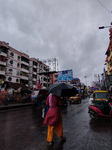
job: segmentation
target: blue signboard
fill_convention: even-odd
[[[66,70],[62,71],[59,71],[58,76],[59,83],[61,80],[61,82],[64,81],[72,81],[73,75],[73,74],[72,70]]]

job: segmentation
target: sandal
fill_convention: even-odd
[[[50,144],[49,145],[51,146],[55,143],[52,141],[48,143]]]

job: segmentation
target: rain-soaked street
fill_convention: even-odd
[[[54,136],[55,144],[51,147],[49,147],[47,141],[46,143],[47,127],[43,125],[43,120],[41,117],[41,109],[36,110],[38,111],[33,112],[31,108],[23,108],[15,110],[5,111],[1,111],[0,114],[0,150],[101,150],[99,149],[106,150],[112,150],[112,123],[110,120],[104,119],[99,119],[95,121],[92,121],[89,116],[88,111],[88,98],[83,100],[81,104],[72,104],[62,108],[63,120],[64,136],[66,136],[66,142],[60,145],[60,141],[56,134]]]

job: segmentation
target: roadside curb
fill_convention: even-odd
[[[17,108],[19,108],[31,106],[34,104],[32,103],[26,103],[28,104],[24,103],[26,104],[14,104],[4,105],[0,106],[0,111],[3,110],[7,110]]]

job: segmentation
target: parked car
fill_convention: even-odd
[[[76,95],[69,98],[69,104],[76,103],[81,103],[81,98],[80,94],[76,94]]]

